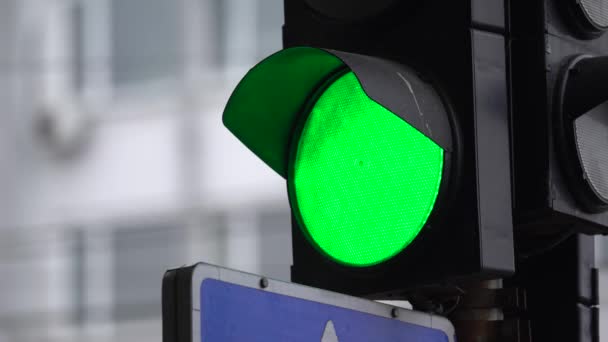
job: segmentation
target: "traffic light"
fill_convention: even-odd
[[[511,2],[513,39],[512,47],[513,71],[513,113],[515,193],[514,210],[515,221],[519,232],[545,235],[573,231],[588,233],[608,233],[608,149],[606,144],[608,135],[608,95],[606,88],[608,77],[608,36],[605,32],[608,27],[608,0],[575,0],[555,1],[545,0],[532,2]]]
[[[503,0],[349,1],[285,0],[284,49],[269,57],[251,69],[235,89],[226,106],[223,118],[226,127],[264,162],[286,180],[292,214],[293,264],[291,281],[345,293],[375,297],[398,295],[410,288],[436,283],[451,283],[466,277],[483,278],[501,277],[514,271],[512,231],[507,44]]]

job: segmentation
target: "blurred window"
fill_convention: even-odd
[[[72,77],[75,90],[84,89],[94,93],[98,86],[110,88],[112,94],[119,97],[132,97],[173,96],[184,70],[186,57],[184,53],[192,48],[184,31],[189,26],[184,15],[186,9],[197,8],[201,11],[197,44],[201,44],[201,68],[206,72],[213,73],[236,67],[248,68],[255,63],[282,48],[283,0],[200,0],[198,7],[188,2],[160,0],[81,0],[73,2],[70,8],[71,52],[73,59]],[[98,82],[107,78],[107,83]],[[99,75],[106,73],[105,77]]]
[[[281,280],[290,281],[290,269],[292,262],[291,225],[291,217],[289,212],[281,211],[261,212],[258,219],[260,236],[260,271],[262,275]]]
[[[115,86],[131,85],[143,82],[175,78],[179,71],[182,47],[181,20],[181,9],[180,2],[163,0],[112,0],[111,5],[112,79]]]
[[[163,274],[168,269],[181,265],[187,257],[187,241],[186,230],[170,225],[144,225],[133,228],[116,230],[113,234],[114,260],[114,318],[119,321],[160,316],[161,304],[161,287]]]

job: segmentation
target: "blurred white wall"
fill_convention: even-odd
[[[160,289],[163,270],[201,260],[287,279],[290,260],[290,228],[284,181],[242,146],[221,124],[221,113],[229,94],[240,78],[261,56],[281,48],[282,0],[4,0],[0,4],[0,104],[0,259],[0,341],[130,341],[135,338],[160,341]],[[272,255],[263,252],[264,246],[278,243],[285,245]]]
[[[39,0],[20,1],[24,23],[38,27],[28,28],[30,39],[19,42],[18,50],[28,58],[18,61],[16,81],[20,91],[17,97],[19,157],[13,157],[10,163],[19,175],[18,206],[12,212],[14,217],[0,224],[9,227],[85,224],[102,220],[152,212],[174,213],[191,206],[219,210],[265,202],[280,203],[285,197],[281,179],[261,163],[234,138],[220,123],[223,106],[236,82],[255,60],[255,40],[255,17],[236,9],[233,21],[241,25],[228,25],[227,38],[236,38],[226,49],[231,58],[227,58],[225,68],[211,69],[203,65],[203,55],[199,61],[199,68],[186,68],[191,59],[183,56],[183,72],[172,75],[177,81],[167,84],[167,91],[156,91],[151,97],[144,94],[159,80],[153,79],[134,87],[123,92],[119,85],[110,90],[115,93],[102,103],[94,95],[84,99],[71,81],[75,74],[74,33],[69,31],[73,2],[66,0],[45,1],[45,6],[27,6],[33,2],[39,5]],[[59,125],[70,115],[83,115],[88,125],[82,127],[87,138],[74,141],[76,152],[62,157],[62,147],[53,145],[36,129],[41,111],[52,112],[54,124]],[[83,87],[91,94],[108,92],[106,82],[92,81]],[[175,4],[205,12],[206,1],[182,1]],[[192,191],[197,191],[201,203],[184,202],[184,196]],[[91,43],[90,49],[105,57],[113,53]],[[99,56],[90,56],[92,73],[98,73]],[[227,7],[243,4],[251,7],[255,2],[230,0]],[[200,172],[188,178],[183,177],[191,168]],[[4,177],[3,182],[14,185],[15,177]],[[202,33],[190,38],[200,43],[204,37]],[[86,57],[82,64],[80,73],[87,73]],[[92,28],[90,34],[94,38],[102,35]],[[101,3],[108,0],[97,0],[83,3]],[[9,123],[10,131],[15,132],[15,125]],[[207,50],[218,48],[212,45],[203,47]],[[98,29],[104,29],[109,25],[99,25]],[[188,51],[188,46],[182,46],[182,51]],[[240,37],[247,32],[251,37]],[[204,68],[210,74],[202,75]],[[184,73],[193,70],[196,75]],[[194,127],[183,125],[193,123]]]

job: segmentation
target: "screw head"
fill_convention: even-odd
[[[398,318],[399,316],[399,309],[397,308],[392,308],[391,311],[391,317],[394,318]]]
[[[269,282],[267,278],[264,277],[260,279],[260,281],[259,286],[264,289],[268,287],[269,286]]]

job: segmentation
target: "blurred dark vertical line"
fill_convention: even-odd
[[[18,182],[15,169],[15,146],[16,96],[17,74],[16,70],[17,50],[17,20],[19,12],[18,2],[13,0],[0,1],[0,43],[2,47],[0,54],[0,167],[0,216],[2,220],[0,224],[0,229],[5,228],[13,219],[18,207],[18,200],[15,196]]]
[[[214,32],[212,32],[211,39],[206,46],[206,48],[211,50],[213,50],[206,54],[211,56],[210,64],[209,67],[218,70],[220,70],[225,67],[226,55],[226,39],[227,9],[226,0],[200,0],[208,6],[203,6],[203,10],[211,11],[212,15],[207,15],[207,17],[211,17],[213,21],[211,24],[203,27],[213,27]]]
[[[217,216],[217,222],[216,226],[217,234],[216,243],[220,246],[219,251],[217,258],[218,262],[218,265],[226,265],[229,258],[228,253],[230,252],[226,249],[228,242],[227,243],[228,235],[228,220],[226,214],[221,214]]]
[[[179,34],[180,38],[179,47],[181,52],[180,69],[178,75],[180,82],[180,108],[178,113],[178,138],[177,153],[180,169],[176,183],[180,186],[181,205],[185,210],[183,216],[183,224],[192,229],[200,229],[201,223],[200,211],[202,178],[200,129],[201,124],[200,117],[201,99],[199,85],[204,46],[202,41],[201,22],[203,14],[201,10],[203,4],[195,0],[182,0],[174,3],[181,8],[178,14],[180,18]]]
[[[282,42],[282,36],[280,28],[284,25],[283,6],[283,0],[255,0],[257,3],[257,23],[256,21],[258,41],[256,56],[256,60],[261,60],[280,49]]]
[[[71,233],[73,242],[71,246],[72,281],[73,290],[72,293],[72,302],[73,300],[72,311],[73,315],[72,320],[75,326],[80,328],[83,327],[86,322],[87,311],[86,294],[86,267],[87,263],[86,250],[86,240],[85,230],[76,228]]]
[[[73,79],[73,86],[76,93],[81,93],[84,86],[84,72],[85,65],[84,61],[85,57],[84,52],[85,45],[84,40],[84,11],[82,2],[77,1],[72,4],[70,17],[71,21],[72,43],[73,69],[72,73]]]

